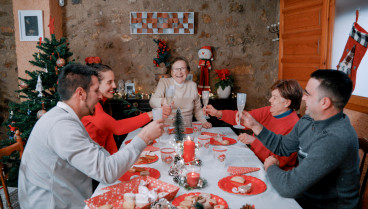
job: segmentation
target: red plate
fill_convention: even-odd
[[[142,168],[149,172],[149,175],[150,177],[158,179],[160,176],[160,172],[157,170],[153,168],[147,167],[139,167]],[[119,178],[120,181],[129,181],[131,176],[138,175],[136,176],[140,176],[140,172],[129,172],[129,171],[124,174],[124,175]]]
[[[213,136],[217,136],[217,133],[207,132],[201,132],[201,135]],[[227,136],[224,134],[220,135],[223,136]]]
[[[220,188],[225,191],[230,193],[244,195],[254,195],[259,194],[264,192],[267,188],[266,184],[261,180],[257,178],[251,176],[243,175],[234,175],[232,176],[228,176],[224,178],[221,179],[218,183],[219,188]],[[232,190],[232,188],[237,187],[248,184],[250,183],[252,184],[251,191],[248,193],[234,193]],[[240,176],[245,179],[245,180],[244,184],[243,184],[236,182],[231,181],[231,177],[232,178],[236,176]]]
[[[184,132],[184,134],[192,134],[193,132],[193,128],[187,127]],[[172,134],[174,130],[175,129],[172,128],[168,129],[168,134]]]
[[[134,165],[149,164],[153,163],[157,161],[159,157],[155,154],[154,156],[156,157],[152,159],[147,159],[140,162],[139,163],[137,159],[137,161]],[[142,159],[142,157],[138,158],[141,159]]]
[[[189,193],[181,195],[175,198],[172,202],[173,205],[175,206],[179,206],[181,202],[185,199],[185,197],[193,195],[198,195],[202,193],[200,192],[192,192],[194,193]],[[211,194],[211,199],[215,199],[219,205],[224,205],[226,209],[228,209],[228,205],[226,201],[222,198],[216,195]]]
[[[228,137],[223,137],[222,136],[223,140],[225,140],[229,141],[229,144],[222,144],[219,142],[214,140],[216,139],[212,138],[210,140],[210,144],[213,145],[220,145],[225,146],[235,144],[238,142],[236,140]]]
[[[124,142],[126,146],[128,144],[129,144],[132,140],[133,139],[130,139]],[[152,144],[158,143],[157,142],[155,139]]]

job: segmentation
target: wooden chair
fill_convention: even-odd
[[[359,150],[360,148],[363,152],[363,153],[360,165],[360,176],[362,180],[362,181],[360,189],[360,195],[359,208],[366,209],[368,209],[368,189],[366,189],[368,177],[368,162],[366,162],[366,158],[368,151],[368,139],[366,138],[359,138]],[[365,170],[365,174],[362,178],[364,171]],[[365,167],[367,168],[364,169],[364,166]]]
[[[20,136],[20,133],[18,129],[15,133],[15,135],[16,143],[13,144],[7,147],[3,148],[0,149],[0,159],[4,158],[2,157],[4,156],[8,156],[12,154],[12,152],[17,151],[19,151],[20,159],[22,156],[23,150],[24,150],[23,146],[23,142]],[[4,172],[4,168],[2,163],[0,162],[1,169],[0,174],[2,184],[4,191],[5,196],[8,206],[9,209],[12,209],[12,205],[11,204],[7,186],[6,185],[6,176]],[[0,208],[2,209],[4,208],[1,197],[0,198]]]

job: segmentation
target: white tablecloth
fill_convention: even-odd
[[[200,157],[203,163],[201,167],[201,177],[207,180],[208,184],[205,188],[188,191],[181,187],[176,196],[191,192],[202,192],[211,193],[219,196],[226,200],[230,209],[239,209],[246,204],[254,204],[256,209],[299,209],[301,208],[294,199],[281,197],[273,187],[270,182],[263,167],[263,165],[251,150],[244,144],[240,142],[235,143],[237,144],[226,146],[228,148],[225,162],[225,166],[222,167],[215,163],[214,162],[211,151],[206,155]],[[219,180],[229,175],[226,170],[229,165],[235,166],[258,167],[262,170],[246,174],[261,179],[267,186],[266,191],[260,194],[254,195],[238,195],[226,192],[220,189],[217,184]],[[173,181],[173,177],[168,175],[168,169],[159,159],[157,162],[142,166],[155,168],[160,171],[161,175],[160,180],[171,184],[178,185]],[[237,135],[229,127],[216,127],[209,129],[202,129],[202,131],[217,133],[222,133],[231,138],[237,139]],[[109,185],[100,183],[93,195],[93,197],[103,193],[104,191],[100,189]],[[139,133],[140,129],[138,129],[128,134],[126,140],[131,139],[137,134]],[[168,136],[167,135],[162,137],[162,142],[167,142],[172,135]],[[156,154],[160,156],[159,150]],[[209,149],[212,150],[212,144]],[[125,145],[123,142],[122,147]],[[85,208],[88,209],[87,205]],[[120,183],[119,181],[115,183]]]

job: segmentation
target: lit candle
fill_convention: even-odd
[[[195,153],[195,143],[188,137],[186,141],[184,142],[183,157],[185,163],[194,161]]]
[[[187,183],[189,186],[195,188],[193,187],[197,187],[198,181],[200,177],[200,174],[195,172],[189,172],[190,173],[187,173],[186,177],[187,179]]]

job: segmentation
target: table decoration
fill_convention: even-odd
[[[246,204],[242,206],[243,207],[239,209],[255,209],[255,206],[254,205]]]
[[[163,198],[159,199],[160,200],[153,202],[155,203],[152,203],[150,208],[153,209],[178,209],[173,205],[169,202],[169,201],[164,198]]]
[[[244,195],[254,195],[262,193],[266,191],[267,187],[265,183],[261,180],[255,177],[244,175],[235,175],[231,176],[228,176],[219,180],[218,184],[219,188],[223,190],[224,191],[235,194]],[[249,192],[245,192],[245,193],[240,192],[238,188],[242,186],[248,185],[251,184],[251,188]],[[230,179],[234,178],[235,177],[240,177],[245,180],[243,183],[236,182]]]
[[[124,175],[119,178],[120,181],[128,181],[135,177],[144,176],[150,176],[150,177],[158,179],[160,176],[160,172],[157,170],[153,168],[147,167],[133,167],[127,171]]]
[[[175,149],[170,147],[165,147],[160,149],[161,157],[162,162],[166,165],[172,165],[170,164],[174,161],[175,153]]]
[[[183,134],[192,134],[193,132],[193,128],[189,127],[185,127]],[[174,127],[169,127],[168,130],[168,134],[175,134],[176,132]]]
[[[195,157],[195,144],[193,140],[188,136],[185,141],[184,143],[183,154],[183,158],[185,163],[188,163],[193,161]]]
[[[200,201],[204,203],[200,203],[203,204],[209,203],[207,204],[214,207],[216,207],[216,205],[220,205],[224,206],[225,209],[228,209],[228,205],[226,201],[222,198],[216,195],[208,193],[194,192],[193,193],[189,193],[181,195],[175,198],[172,202],[173,205],[176,206],[180,206],[183,201],[189,200],[189,202],[184,202],[186,203],[190,203],[191,201],[191,205],[188,207],[187,208],[191,207],[193,203],[193,199],[195,202]],[[201,200],[205,200],[205,202],[201,201]]]
[[[122,194],[128,193],[132,193],[137,194],[140,186],[144,186],[147,187],[148,191],[155,191],[158,193],[165,193],[164,198],[170,201],[174,198],[178,191],[179,187],[167,183],[151,177],[145,176],[147,177],[139,177],[129,181],[116,184],[105,188],[102,190],[109,190],[109,191],[97,196],[93,197],[89,199],[85,200],[85,202],[89,208],[93,209],[97,209],[99,207],[107,204],[112,205],[120,204],[124,202],[124,195]],[[140,208],[144,209],[148,209],[151,204],[147,204]]]

